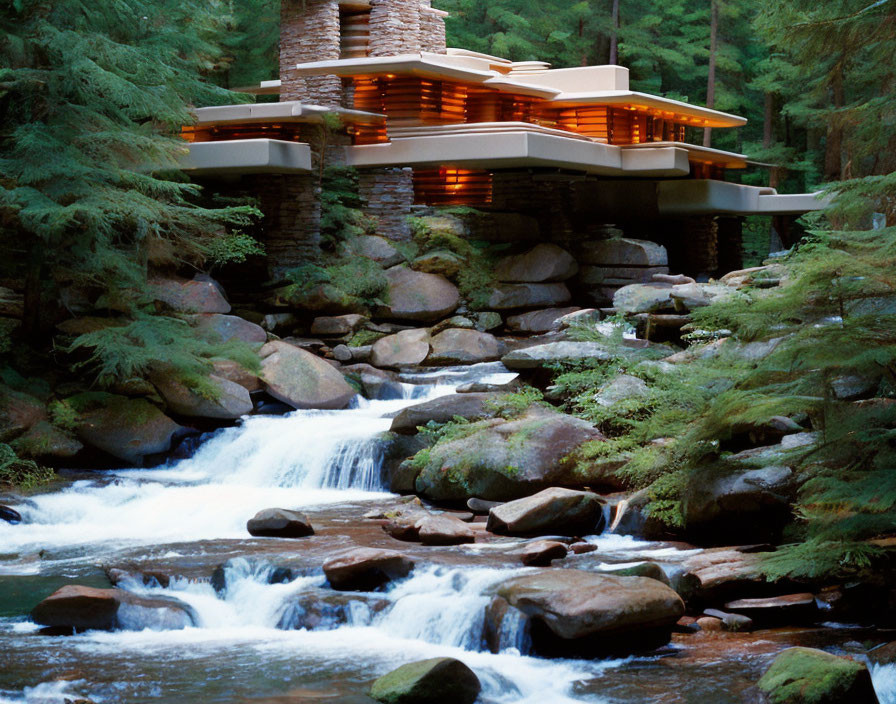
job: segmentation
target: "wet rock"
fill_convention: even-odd
[[[247,531],[252,535],[258,537],[271,537],[294,538],[309,536],[314,534],[313,528],[307,516],[300,512],[277,508],[261,510],[251,519],[247,523]]]
[[[489,298],[488,307],[498,310],[558,306],[569,302],[571,295],[566,285],[562,283],[522,283],[520,284],[504,284],[497,286]]]
[[[423,426],[432,421],[436,423],[444,423],[450,421],[457,416],[472,420],[490,417],[494,414],[493,406],[501,395],[492,393],[467,393],[463,394],[454,394],[435,398],[425,402],[404,408],[396,414],[392,421],[390,432],[409,434],[416,433],[419,426]]]
[[[481,515],[487,515],[491,509],[501,505],[503,502],[493,501],[488,501],[474,497],[467,500],[466,505],[474,514]]]
[[[497,360],[501,355],[503,346],[498,339],[488,333],[465,329],[448,329],[433,336],[430,341],[431,351],[426,361],[430,364],[454,365],[461,364],[472,364]]]
[[[762,625],[800,624],[812,622],[819,614],[814,595],[810,593],[798,593],[766,598],[740,599],[726,603],[725,608],[730,611],[743,615]]]
[[[790,505],[793,483],[793,472],[789,467],[773,466],[761,469],[741,471],[721,476],[699,476],[690,482],[684,496],[684,513],[686,530],[701,536],[705,542],[758,542],[775,537],[789,518],[791,512]]]
[[[281,341],[273,341],[265,345],[260,352],[262,359],[262,378],[266,391],[276,399],[299,409],[340,409],[346,407],[356,393],[339,371],[325,361],[308,352]]]
[[[879,704],[876,696],[869,671],[864,664],[845,657],[839,657],[813,648],[793,647],[780,653],[759,681],[758,687],[774,704]]]
[[[282,630],[310,630],[319,631],[334,630],[347,624],[358,625],[370,622],[376,614],[380,612],[390,604],[388,600],[367,594],[347,592],[335,592],[331,590],[311,588],[303,591],[290,598],[285,604],[276,627]]]
[[[529,542],[520,552],[520,559],[523,564],[527,566],[549,566],[553,560],[565,558],[568,553],[568,547],[563,543],[557,541],[543,540]]]
[[[607,360],[611,356],[607,346],[599,342],[583,342],[563,341],[543,344],[512,351],[505,355],[501,361],[509,369],[516,370],[540,368],[560,362],[576,362],[588,359]]]
[[[348,335],[355,332],[363,326],[368,321],[367,317],[357,314],[347,314],[340,316],[324,316],[315,318],[312,323],[311,330],[311,335],[316,335],[336,337],[341,336]]]
[[[0,442],[7,442],[27,431],[39,421],[46,420],[47,414],[45,406],[39,400],[28,394],[0,386]]]
[[[14,450],[21,456],[39,459],[64,459],[73,457],[83,448],[83,444],[66,432],[61,430],[47,421],[42,420],[38,422],[24,433],[10,443]]]
[[[372,347],[370,361],[374,367],[389,367],[393,368],[421,364],[430,353],[430,335],[427,329],[412,329],[400,331],[377,340]]]
[[[384,704],[474,704],[480,693],[481,685],[475,673],[462,662],[452,658],[434,658],[404,665],[374,681],[370,694],[372,698]]]
[[[11,524],[18,524],[22,522],[22,517],[20,513],[11,507],[0,505],[0,519]]]
[[[385,238],[373,235],[363,235],[352,238],[345,246],[346,253],[364,257],[374,261],[384,268],[392,267],[404,261],[405,257]]]
[[[679,592],[689,601],[718,601],[728,595],[736,595],[766,590],[768,585],[761,569],[761,555],[741,552],[734,548],[716,548],[705,550],[685,560],[682,564],[682,574],[679,581]]]
[[[237,384],[241,386],[250,392],[261,390],[262,386],[260,379],[256,374],[237,362],[226,359],[220,359],[213,362],[214,375]]]
[[[192,390],[178,380],[171,371],[160,371],[152,372],[150,379],[166,403],[169,410],[175,414],[183,416],[222,419],[236,419],[251,412],[253,407],[249,392],[244,386],[213,374],[207,375],[206,380],[210,387],[211,396],[203,388],[202,392]]]
[[[201,281],[196,280],[155,278],[148,281],[149,290],[154,299],[160,301],[173,310],[182,313],[226,314],[230,312],[231,307],[222,294],[220,286],[211,280]]]
[[[342,372],[346,375],[356,380],[360,385],[364,396],[369,399],[377,399],[384,400],[402,397],[402,388],[395,374],[391,372],[373,367],[369,364],[360,363],[343,367]]]
[[[622,373],[600,388],[597,394],[593,397],[595,402],[604,407],[611,407],[623,401],[633,398],[644,398],[650,395],[650,390],[646,382],[637,377]]]
[[[747,632],[753,630],[754,624],[752,619],[741,614],[729,613],[715,609],[704,609],[704,615],[715,618],[720,620],[724,630],[734,632]]]
[[[612,238],[603,240],[596,240],[583,243],[580,248],[579,260],[586,264],[638,267],[668,266],[668,257],[665,247],[654,242],[642,240],[623,238]]]
[[[446,515],[428,515],[418,520],[415,525],[417,532],[417,537],[423,545],[453,545],[465,543],[471,543],[475,541],[475,535],[471,528],[464,522],[456,518]]]
[[[433,322],[452,313],[459,306],[460,298],[458,290],[451,282],[439,275],[416,271],[400,266],[388,269],[385,273],[388,283],[388,290],[385,295],[388,303],[380,312],[383,317],[401,320],[410,320],[424,322]]]
[[[719,632],[724,629],[724,625],[721,619],[709,616],[705,616],[697,619],[696,624],[702,631],[709,632]]]
[[[101,450],[134,466],[141,466],[147,456],[168,452],[173,440],[186,430],[166,416],[154,405],[143,399],[132,399],[120,396],[109,395],[104,398],[101,406],[83,413],[75,434],[86,444]]]
[[[499,586],[497,594],[530,618],[533,650],[542,655],[567,655],[575,653],[577,657],[654,648],[669,641],[672,628],[684,612],[684,603],[672,589],[656,580],[642,577],[620,577],[572,569],[545,571],[512,579]]]
[[[584,535],[598,532],[598,524],[602,517],[602,503],[599,496],[590,492],[577,491],[559,487],[553,487],[530,496],[505,503],[490,510],[487,527],[490,532],[501,534],[518,535],[542,535],[546,534],[577,535]]]
[[[560,321],[568,315],[581,310],[576,307],[566,307],[564,308],[551,308],[533,311],[512,316],[507,318],[507,328],[513,332],[531,334],[543,333],[561,328]]]
[[[654,562],[643,562],[638,564],[619,568],[611,568],[604,570],[608,574],[619,576],[630,576],[645,577],[657,580],[669,586],[670,580],[660,565]]]
[[[569,459],[584,442],[603,439],[602,435],[587,422],[540,407],[532,407],[521,417],[508,421],[493,419],[478,422],[466,437],[437,443],[429,452],[429,460],[416,479],[417,492],[438,500],[465,500],[471,497],[500,501],[518,498],[551,486],[577,486],[582,478],[575,473],[575,462]]]
[[[547,243],[542,243],[521,254],[507,256],[497,262],[494,271],[495,277],[498,281],[512,283],[518,282],[529,283],[558,282],[568,280],[578,272],[578,266],[574,258],[565,250],[555,244]]]
[[[632,284],[618,289],[613,296],[613,306],[618,312],[629,314],[658,312],[664,310],[670,310],[674,307],[671,296],[673,287],[667,284],[654,283],[650,284]]]
[[[424,516],[420,515],[402,515],[391,518],[387,523],[382,525],[382,530],[395,539],[405,542],[410,542],[417,541],[419,537],[419,531],[418,522]]]
[[[235,315],[213,314],[190,316],[189,321],[199,333],[217,342],[227,342],[233,340],[241,341],[251,345],[261,345],[267,341],[267,333],[262,327]]]
[[[586,554],[598,550],[598,546],[592,543],[584,542],[575,542],[569,545],[569,551],[576,555]]]
[[[37,605],[31,615],[35,623],[52,628],[56,631],[111,630],[142,630],[148,628],[154,630],[173,630],[195,625],[195,620],[188,607],[175,599],[141,597],[119,589],[100,589],[77,585],[69,585],[58,590]]]
[[[380,588],[392,581],[406,577],[414,566],[414,562],[399,552],[388,550],[361,547],[354,549],[329,559],[323,564],[323,570],[332,588],[337,590],[370,591]]]

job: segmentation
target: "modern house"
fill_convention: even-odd
[[[507,214],[532,216],[539,232],[516,232],[520,238],[562,241],[603,237],[611,223],[629,235],[664,243],[675,268],[686,273],[711,273],[738,265],[742,217],[749,215],[793,216],[824,207],[812,194],[780,195],[771,189],[726,182],[725,173],[747,167],[746,156],[694,144],[705,128],[728,129],[746,124],[743,118],[691,104],[630,90],[628,69],[616,65],[553,69],[541,61],[518,62],[445,46],[444,13],[431,7],[430,0],[283,0],[279,79],[248,90],[261,94],[279,94],[280,102],[197,109],[197,123],[183,130],[191,145],[187,166],[199,178],[226,178],[232,187],[257,194],[268,217],[267,245],[273,269],[290,266],[315,251],[319,206],[317,197],[321,162],[355,166],[365,212],[379,220],[379,234],[395,239],[409,238],[408,216],[430,205],[468,205],[494,215],[480,227],[500,229],[507,240]]]

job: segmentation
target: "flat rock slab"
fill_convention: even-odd
[[[577,491],[560,487],[553,487],[530,496],[505,503],[490,510],[487,526],[489,531],[500,534],[520,535],[547,534],[573,535],[586,535],[596,532],[602,515],[602,503],[599,496],[590,492]]]
[[[523,564],[527,566],[548,566],[553,560],[566,558],[569,550],[565,544],[557,541],[543,540],[539,540],[528,543],[520,552],[520,559]]]
[[[814,619],[819,613],[814,595],[810,593],[797,593],[774,597],[738,599],[725,604],[726,610],[747,616],[761,624],[778,623],[802,623]]]
[[[520,308],[530,308],[562,305],[570,301],[571,295],[566,285],[562,283],[522,283],[518,284],[504,284],[497,286],[489,298],[488,307],[497,310],[504,310]]]
[[[390,582],[407,576],[414,567],[414,561],[396,551],[371,548],[356,548],[326,561],[323,565],[324,572],[332,588],[338,590],[371,591],[381,587]]]
[[[507,256],[497,262],[494,272],[496,280],[504,282],[524,282],[535,283],[563,281],[575,275],[578,270],[578,266],[572,255],[562,248],[554,244],[548,243],[542,243],[521,254]]]

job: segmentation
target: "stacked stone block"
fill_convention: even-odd
[[[369,56],[391,56],[419,52],[422,46],[421,27],[421,19],[422,9],[419,3],[412,0],[370,0],[371,10],[369,23],[370,33]]]
[[[339,6],[337,0],[282,0],[281,7],[280,75],[282,83],[280,101],[301,100],[308,103],[334,107],[340,106],[342,97],[342,82],[337,76],[319,76],[300,78],[295,73],[295,64],[307,62],[340,59],[340,29]]]
[[[264,217],[262,225],[264,229],[264,242],[267,255],[269,276],[279,278],[284,272],[318,256],[320,240],[320,195],[314,175],[259,175],[253,177],[252,191],[257,194]]]
[[[408,216],[411,212],[414,202],[413,170],[409,168],[366,170],[359,174],[359,193],[364,213],[376,219],[378,235],[394,240],[409,240],[411,236],[410,226],[408,222]]]

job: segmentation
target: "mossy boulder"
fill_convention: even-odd
[[[379,311],[382,316],[390,319],[426,322],[433,322],[453,313],[460,303],[460,295],[457,287],[441,275],[412,270],[403,266],[389,268],[385,273],[388,284],[388,290],[386,296],[387,303]]]
[[[780,653],[758,683],[758,687],[772,704],[879,704],[868,668],[862,663],[812,648],[794,647]]]
[[[481,685],[475,673],[461,661],[451,658],[433,658],[404,665],[374,681],[370,694],[372,698],[384,704],[474,704],[481,689]]]
[[[0,442],[7,442],[27,431],[39,422],[46,419],[47,415],[45,406],[39,400],[28,394],[4,387],[0,387]]]

